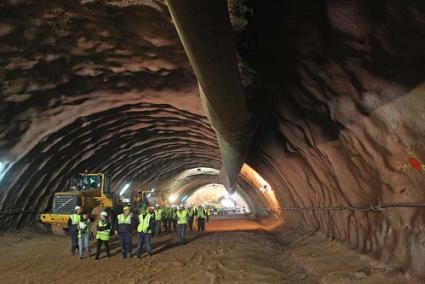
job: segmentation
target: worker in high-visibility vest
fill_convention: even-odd
[[[206,222],[209,223],[209,219],[210,221],[209,217],[212,213],[212,212],[211,208],[207,208],[206,211],[206,215],[207,219],[206,217]]]
[[[145,244],[146,251],[148,256],[151,256],[151,252],[152,248],[151,243],[151,238],[154,226],[155,226],[155,213],[153,207],[149,207],[147,211],[142,212],[138,217],[138,224],[137,228],[138,234],[138,245],[136,255],[139,258],[141,258],[143,246]]]
[[[161,223],[163,216],[163,209],[158,205],[160,204],[156,204],[156,209],[154,210],[155,220],[155,232],[157,237],[160,235],[161,231]]]
[[[187,223],[188,214],[188,210],[186,210],[182,204],[181,204],[176,212],[177,221],[179,240],[179,244],[182,245],[185,243],[185,231]]]
[[[166,207],[165,216],[167,224],[166,232],[171,232],[172,225],[173,221],[173,208],[170,206],[168,206]]]
[[[74,209],[74,213],[70,215],[69,219],[68,220],[68,229],[71,239],[71,251],[72,255],[75,255],[75,252],[78,248],[78,225],[81,219],[81,207],[77,205]]]
[[[199,208],[198,206],[197,212],[198,228],[198,232],[203,232],[205,229],[205,222],[207,217],[207,213],[206,209],[202,206],[200,206]]]
[[[195,210],[191,205],[188,209],[188,226],[191,232],[192,230],[193,232],[193,224],[195,212]]]
[[[167,232],[168,231],[167,224],[167,213],[168,209],[167,206],[164,206],[163,208],[163,212],[162,212],[163,214],[162,221],[164,229],[164,232]]]
[[[174,233],[176,230],[177,232],[177,217],[176,212],[178,211],[178,207],[177,206],[173,206],[172,209],[172,224]]]
[[[109,242],[111,226],[109,221],[107,212],[103,211],[100,214],[100,219],[97,224],[97,231],[96,236],[97,244],[96,255],[95,259],[98,260],[99,258],[102,244],[104,244],[107,256],[110,257],[110,253]]]
[[[131,212],[129,206],[124,206],[122,214],[118,215],[115,224],[115,233],[118,237],[120,242],[122,257],[127,259],[127,256],[131,255],[132,249],[132,231],[135,224],[135,221]]]
[[[87,250],[89,258],[91,255],[91,250],[89,246],[89,242],[91,234],[91,230],[90,229],[91,225],[91,221],[88,213],[83,213],[80,221],[78,225],[78,243],[79,249],[80,259],[83,259],[83,255],[85,250]]]

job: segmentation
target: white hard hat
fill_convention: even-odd
[[[181,207],[183,207],[183,204],[178,205]]]
[[[156,207],[159,207],[159,204],[156,204]]]
[[[78,210],[82,208],[80,206],[76,206],[74,210]]]
[[[107,217],[108,215],[109,214],[105,211],[103,211],[99,214],[102,216],[103,216]]]
[[[87,227],[86,223],[82,222],[79,222],[79,228],[84,230],[84,229],[88,228]]]

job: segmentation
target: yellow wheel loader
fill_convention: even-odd
[[[64,234],[67,227],[69,217],[73,212],[75,207],[79,205],[82,209],[82,212],[91,214],[91,219],[95,221],[102,210],[108,211],[110,217],[114,219],[114,212],[120,204],[119,200],[116,202],[110,188],[110,178],[102,173],[82,173],[70,179],[70,191],[64,192],[58,192],[54,194],[52,208],[52,212],[41,214],[40,217],[41,222],[52,225],[52,231],[56,234]],[[96,223],[97,222],[93,222],[94,228]]]

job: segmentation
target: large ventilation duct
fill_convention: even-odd
[[[167,0],[169,9],[190,62],[198,80],[202,104],[216,133],[223,162],[223,168],[220,174],[223,183],[230,191],[238,176],[245,160],[251,137],[250,116],[246,107],[232,34],[231,26],[227,8],[227,2],[223,0],[210,0],[206,1],[192,0]]]

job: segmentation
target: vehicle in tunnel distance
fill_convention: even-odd
[[[51,225],[53,233],[63,234],[65,229],[66,230],[69,217],[75,207],[80,206],[83,212],[89,213],[93,219],[96,219],[99,213],[104,210],[109,211],[111,216],[114,216],[113,212],[119,210],[125,200],[118,197],[111,191],[110,178],[103,173],[81,173],[74,177],[70,178],[69,183],[70,184],[69,191],[59,192],[55,193],[53,197],[52,209],[50,213],[45,213],[40,215],[41,222]]]

